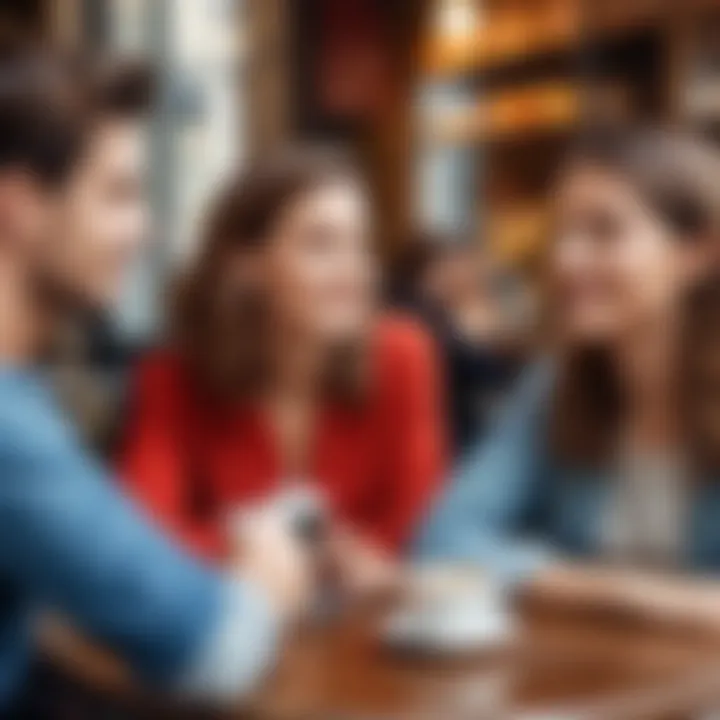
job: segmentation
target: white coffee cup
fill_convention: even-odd
[[[512,637],[512,626],[505,595],[499,583],[478,567],[458,564],[433,565],[419,566],[412,575],[407,600],[388,620],[385,630],[385,638],[393,645],[433,652],[458,653],[481,650],[503,645]]]

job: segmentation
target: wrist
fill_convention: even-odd
[[[297,613],[299,601],[291,591],[286,581],[278,576],[272,569],[253,564],[244,564],[237,574],[241,580],[255,589],[257,593],[262,594],[267,604],[277,616],[284,619]]]

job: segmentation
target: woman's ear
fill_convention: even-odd
[[[715,275],[720,271],[720,245],[715,237],[703,236],[682,244],[682,265],[685,276],[689,282],[702,282],[710,276]]]
[[[48,192],[37,178],[29,172],[18,170],[13,170],[0,173],[0,234],[5,245],[13,244],[15,250],[26,252],[28,248],[45,239],[55,218],[56,204],[51,202]]]
[[[253,289],[264,284],[265,268],[265,254],[258,248],[245,248],[233,252],[231,257],[227,258],[228,265],[226,276],[234,288],[240,287]]]
[[[709,247],[707,252],[708,272],[713,275],[720,276],[720,235],[714,233],[709,236],[706,242]]]
[[[259,248],[244,248],[231,250],[225,257],[218,260],[220,267],[218,275],[220,287],[216,289],[222,299],[221,303],[235,303],[239,298],[257,295],[265,287],[264,255]]]

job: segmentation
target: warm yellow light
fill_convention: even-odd
[[[480,12],[478,3],[474,0],[438,0],[435,7],[435,21],[433,25],[439,39],[446,40],[468,40],[474,37],[480,23]]]

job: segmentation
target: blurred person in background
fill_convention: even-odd
[[[500,405],[518,371],[521,360],[515,330],[499,297],[498,278],[485,253],[479,247],[431,233],[417,233],[407,244],[398,264],[391,301],[422,319],[431,330],[441,350],[447,384],[447,401],[455,456],[461,455],[484,434],[489,421]]]
[[[121,457],[121,471],[134,495],[177,537],[204,557],[220,560],[228,554],[226,519],[237,508],[295,487],[315,489],[327,504],[333,521],[332,546],[340,563],[341,580],[356,590],[379,587],[394,574],[391,558],[403,550],[443,475],[445,447],[440,378],[432,340],[416,323],[376,312],[377,261],[372,251],[369,198],[352,165],[338,155],[315,148],[289,148],[262,159],[231,182],[218,194],[210,214],[204,244],[182,287],[175,310],[174,335],[169,345],[145,358],[138,369]]]
[[[578,607],[612,609],[646,618],[720,628],[720,585],[706,578],[694,580],[674,573],[687,570],[711,574],[720,570],[720,399],[718,381],[720,295],[718,243],[720,239],[720,156],[713,146],[694,138],[659,130],[604,130],[581,143],[563,171],[555,200],[557,229],[549,254],[553,356],[529,372],[497,428],[464,466],[419,539],[420,556],[476,560],[534,598]],[[581,558],[606,561],[595,567],[574,564]]]
[[[266,516],[252,523],[226,574],[210,569],[178,550],[123,497],[116,484],[85,450],[61,413],[36,363],[68,318],[86,307],[101,307],[116,297],[122,273],[143,234],[142,128],[140,107],[128,108],[110,89],[120,82],[115,74],[96,76],[99,64],[86,63],[82,72],[53,53],[8,43],[0,50],[0,396],[0,584],[0,706],[5,716],[28,716],[21,695],[32,657],[31,626],[38,610],[58,612],[78,630],[120,655],[141,679],[157,689],[210,701],[225,701],[246,691],[258,681],[277,648],[281,626],[301,611],[311,587],[305,556],[280,523]]]

